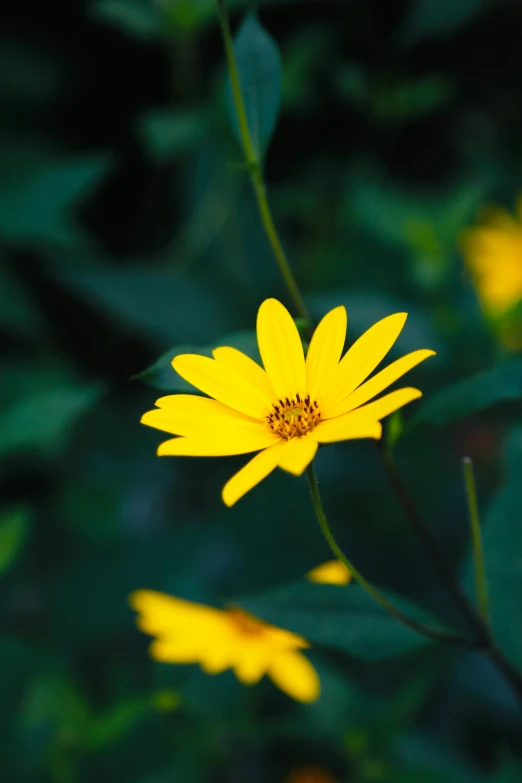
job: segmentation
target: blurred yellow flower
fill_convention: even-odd
[[[334,559],[326,562],[309,571],[306,576],[311,581],[318,583],[341,585],[347,585],[352,579],[352,572],[339,560]]]
[[[291,772],[289,776],[285,779],[285,783],[336,783],[336,780],[330,772],[320,767],[304,767]]]
[[[462,243],[466,264],[470,270],[480,299],[485,311],[494,318],[501,316],[522,300],[522,198],[518,203],[515,216],[503,209],[492,209],[487,212],[481,225],[467,230],[463,233]]]
[[[217,674],[231,667],[240,681],[246,685],[256,684],[266,673],[280,689],[299,702],[315,701],[320,695],[320,683],[316,670],[300,650],[311,646],[304,638],[288,631],[268,624],[237,607],[218,609],[149,590],[137,590],[130,595],[130,604],[138,612],[137,625],[144,632],[156,637],[150,646],[150,654],[156,660],[168,663],[198,663],[207,674]]]
[[[434,354],[432,350],[418,350],[399,359],[363,383],[386,355],[395,342],[405,323],[407,313],[395,314],[381,320],[360,337],[341,359],[346,336],[347,316],[344,306],[335,308],[323,318],[314,333],[305,359],[302,342],[294,322],[285,307],[275,299],[267,299],[260,305],[257,321],[257,337],[264,368],[233,347],[219,347],[213,351],[213,358],[190,354],[176,356],[173,361],[174,368],[184,379],[214,399],[190,395],[174,395],[157,399],[158,409],[145,413],[141,420],[145,424],[181,437],[165,441],[158,447],[158,455],[197,456],[222,456],[260,451],[223,488],[223,500],[229,507],[277,467],[300,476],[314,457],[319,444],[358,438],[380,438],[382,433],[380,420],[422,394],[415,388],[402,388],[369,403],[376,396],[421,361]]]

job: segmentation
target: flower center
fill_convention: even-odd
[[[305,435],[315,427],[319,422],[321,417],[317,401],[312,401],[309,394],[304,399],[297,393],[295,399],[286,398],[279,400],[279,405],[274,404],[272,410],[267,417],[267,422],[270,428],[284,439],[288,440],[294,437],[301,437]]]
[[[232,621],[236,631],[249,636],[257,636],[262,635],[264,628],[263,623],[237,606],[229,606],[227,609],[229,616]]]

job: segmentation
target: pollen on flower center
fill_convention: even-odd
[[[249,636],[257,636],[262,635],[264,628],[263,623],[240,608],[235,606],[229,606],[227,609],[228,614],[234,626],[235,630]]]
[[[295,399],[287,397],[279,400],[279,404],[274,404],[272,410],[267,417],[267,421],[270,428],[283,439],[288,440],[294,437],[302,437],[314,428],[321,420],[321,415],[317,401],[311,399],[309,394],[303,399],[298,392]]]

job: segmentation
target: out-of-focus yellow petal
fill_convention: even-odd
[[[309,434],[309,438],[316,440],[319,443],[327,443],[352,439],[361,439],[368,438],[379,439],[382,434],[382,427],[379,421],[374,418],[359,416],[357,410],[336,418],[322,422]]]
[[[151,635],[169,636],[173,638],[185,635],[197,636],[203,634],[214,632],[224,624],[223,614],[220,610],[194,602],[189,601],[151,590],[136,590],[129,597],[129,604],[139,613],[136,621],[140,630]]]
[[[330,413],[332,417],[341,415],[357,408],[370,400],[389,386],[411,369],[429,357],[435,355],[435,352],[431,350],[419,350],[409,354],[397,360],[381,371],[372,378],[360,386],[343,400],[338,402],[332,409]]]
[[[252,384],[261,389],[266,397],[271,399],[273,394],[268,377],[265,370],[247,355],[235,348],[227,346],[222,346],[213,350],[213,356],[217,362],[229,368],[234,372],[248,380]]]
[[[222,497],[225,504],[229,507],[233,505],[245,494],[273,471],[277,467],[282,443],[281,441],[273,446],[262,451],[252,459],[226,483],[222,491]]]
[[[208,357],[192,354],[183,354],[174,358],[172,364],[177,373],[194,386],[210,396],[230,407],[248,416],[258,419],[264,419],[271,406],[271,401],[260,387],[253,383],[250,378],[232,370],[231,367]]]
[[[317,442],[307,437],[295,437],[286,442],[281,450],[281,455],[278,463],[279,467],[292,474],[297,476],[301,475],[313,459],[317,450],[318,446]]]
[[[341,356],[346,338],[347,320],[346,310],[343,305],[332,310],[323,317],[316,329],[310,343],[306,358],[307,392],[313,400],[319,399],[330,390],[335,377],[334,373]]]
[[[403,327],[407,317],[407,313],[397,313],[381,320],[364,333],[347,352],[338,365],[331,391],[322,399],[321,410],[323,417],[330,418],[334,413],[337,404],[359,386],[377,366],[387,354],[397,339]]]
[[[184,456],[207,457],[228,456],[253,452],[276,445],[280,442],[277,436],[267,429],[254,433],[246,433],[239,431],[232,431],[227,434],[214,434],[208,433],[207,437],[202,433],[195,437],[181,437],[168,440],[160,444],[157,451],[158,456]]]
[[[276,657],[271,664],[268,673],[275,684],[282,690],[296,700],[303,702],[313,702],[320,696],[320,683],[318,675],[315,669],[308,659],[301,652],[295,652],[285,652]]]
[[[274,394],[275,400],[295,397],[296,393],[304,394],[306,383],[305,361],[302,343],[295,323],[287,310],[281,303],[274,299],[267,299],[260,306],[257,319],[257,336],[260,354]]]
[[[256,684],[267,671],[270,661],[270,650],[265,649],[260,643],[255,649],[252,644],[249,652],[245,651],[243,655],[239,655],[234,667],[235,674],[242,683],[246,685]]]
[[[309,571],[306,576],[311,581],[318,583],[340,585],[347,585],[352,579],[352,573],[341,561],[334,559],[326,562]]]
[[[222,436],[232,432],[241,432],[246,435],[250,433],[257,434],[268,429],[266,423],[247,416],[213,399],[191,395],[168,395],[157,400],[158,408],[147,412],[142,416],[141,423],[177,435],[204,437],[217,435]]]

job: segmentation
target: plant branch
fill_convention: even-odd
[[[297,314],[305,320],[308,333],[312,331],[312,321],[287,257],[276,228],[268,200],[260,160],[253,144],[243,97],[230,27],[223,0],[216,0],[218,14],[222,32],[232,93],[246,166],[249,171],[261,221],[285,284],[292,299]]]
[[[466,487],[473,551],[475,591],[481,615],[484,623],[489,626],[489,613],[487,581],[485,571],[483,546],[473,469],[473,464],[471,458],[465,457],[463,461],[464,474]]]
[[[323,534],[334,555],[345,565],[359,585],[388,613],[401,623],[415,632],[432,640],[467,647],[474,646],[467,640],[458,636],[430,628],[423,624],[411,619],[383,595],[377,588],[367,581],[346,556],[338,544],[331,530],[326,517],[320,496],[313,462],[307,467],[307,477],[314,509],[318,521]]]

